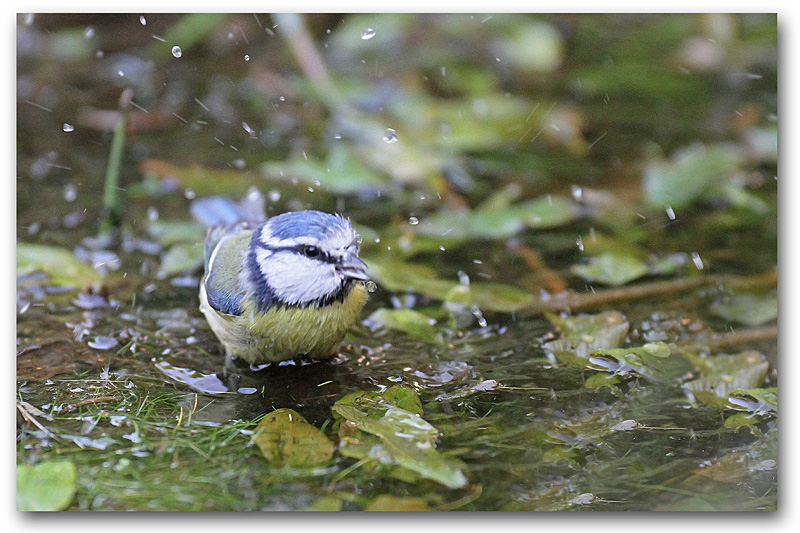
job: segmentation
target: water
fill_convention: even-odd
[[[313,36],[330,27],[324,60],[347,111],[339,115],[323,104],[279,37],[248,31],[248,57],[270,58],[244,64],[242,49],[212,32],[199,44],[176,48],[196,63],[156,60],[140,75],[100,72],[95,49],[60,61],[19,48],[19,85],[37,87],[18,113],[17,235],[19,244],[56,246],[90,270],[55,261],[46,272],[21,273],[17,288],[17,395],[55,439],[25,421],[19,425],[18,461],[23,464],[66,459],[77,464],[78,490],[72,510],[222,510],[335,508],[360,511],[382,496],[419,498],[434,509],[535,510],[773,509],[777,500],[777,413],[768,412],[769,398],[735,397],[738,407],[767,409],[754,427],[725,428],[725,421],[738,412],[702,402],[685,387],[695,367],[667,380],[640,373],[649,351],[631,359],[594,356],[594,366],[573,367],[544,346],[567,335],[553,320],[585,313],[618,312],[630,325],[622,336],[623,351],[650,343],[713,342],[722,334],[748,332],[762,336],[745,344],[704,348],[703,359],[755,352],[769,365],[759,389],[778,385],[777,342],[767,334],[774,321],[751,327],[718,314],[731,298],[724,283],[596,304],[573,312],[526,313],[514,304],[520,293],[557,304],[559,280],[580,296],[716,275],[764,281],[777,264],[775,164],[766,156],[756,164],[731,163],[747,186],[688,205],[673,201],[644,205],[638,171],[653,162],[669,166],[674,147],[750,137],[730,131],[768,133],[757,112],[728,130],[715,121],[730,107],[774,113],[771,68],[729,84],[713,73],[662,79],[663,69],[632,69],[637,78],[598,75],[631,66],[615,44],[633,41],[651,66],[667,57],[664,41],[680,43],[699,19],[596,16],[540,17],[552,26],[568,25],[573,39],[560,71],[543,75],[513,50],[532,50],[507,35],[527,35],[524,16],[414,18],[427,27],[420,39],[398,40],[392,58],[373,44],[352,48],[353,35],[374,38],[377,19],[352,16],[313,19]],[[253,368],[236,360],[226,373],[224,354],[197,307],[205,229],[191,224],[190,200],[219,193],[241,201],[253,186],[265,194],[267,215],[308,208],[343,212],[362,236],[361,254],[376,273],[365,310],[331,362],[301,360]],[[412,388],[422,404],[419,425],[440,432],[430,447],[463,461],[469,485],[455,490],[408,475],[339,455],[317,473],[272,467],[252,443],[256,419],[277,408],[291,408],[338,442],[332,406],[351,392],[378,392],[397,385]],[[97,131],[90,121],[115,111],[120,90],[135,84],[132,108],[119,186],[125,196],[118,247],[98,239],[112,127]],[[121,23],[93,19],[94,40],[102,36],[107,55],[143,52],[180,17],[163,15]],[[645,262],[646,275],[618,289],[584,281],[570,270],[605,251]],[[42,46],[71,24],[43,23],[36,17],[19,22]],[[372,329],[363,322],[378,310],[413,311],[390,326]],[[603,342],[607,329],[576,334],[583,347]],[[658,34],[673,36],[652,47],[645,31],[662,19]],[[667,100],[670,111],[654,115],[631,112],[632,102],[657,110]],[[439,218],[463,234],[425,233]],[[256,27],[252,15],[231,15],[226,24]],[[735,366],[720,372],[719,384],[742,378]],[[425,49],[449,54],[446,71],[438,57],[423,61]],[[742,153],[769,153],[765,145],[739,145]],[[744,33],[729,45],[744,55]],[[562,220],[564,204],[576,209],[574,219]],[[553,213],[525,203],[540,197]],[[64,284],[79,274],[82,293]],[[454,45],[450,31],[468,25]],[[755,16],[747,24],[771,26]],[[398,276],[391,288],[382,278]]]

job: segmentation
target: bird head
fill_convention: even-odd
[[[285,213],[271,218],[255,229],[245,258],[241,282],[254,296],[261,310],[277,305],[296,306],[326,305],[345,297],[355,281],[368,281],[367,266],[359,257],[359,236],[349,221],[340,215],[333,215],[316,211],[301,211]]]

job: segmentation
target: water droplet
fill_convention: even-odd
[[[697,252],[692,252],[691,254],[693,262],[698,270],[702,270],[704,267],[703,261],[702,260]]]
[[[356,243],[360,245],[363,241],[363,237],[359,234],[357,234],[355,239]]]
[[[376,33],[374,29],[372,28],[366,28],[366,29],[362,31],[361,38],[363,40],[368,40],[374,37]]]
[[[196,194],[194,190],[189,188],[187,188],[184,193],[185,197],[190,200],[195,198],[196,196]]]
[[[391,144],[391,143],[395,143],[398,141],[398,137],[396,132],[395,130],[391,128],[387,128],[384,136],[383,139],[385,142]]]
[[[140,15],[139,20],[141,24],[141,25],[146,26],[147,23],[145,17]]]
[[[485,327],[489,324],[488,323],[480,310],[477,305],[473,305],[471,308],[471,312],[477,319],[480,327]]]
[[[409,218],[409,224],[413,225],[417,225],[419,223],[419,219],[416,217],[413,216]]]
[[[272,202],[276,202],[280,200],[281,195],[279,191],[277,190],[273,190],[268,193],[269,200]]]
[[[64,197],[67,202],[74,202],[77,197],[77,188],[72,184],[67,184],[64,188]]]
[[[182,51],[180,47],[178,46],[173,46],[172,49],[172,55],[177,58],[180,58],[182,55]]]
[[[280,95],[279,100],[283,102],[284,101],[287,99],[283,96],[281,96]]]
[[[249,55],[245,55],[244,58],[245,61],[249,61],[250,60],[250,56]]]
[[[368,292],[372,293],[376,291],[377,289],[377,285],[374,281],[370,280],[368,280],[365,284],[365,286]]]
[[[576,243],[580,251],[584,251],[584,245],[581,236],[578,236]]]
[[[72,124],[64,123],[62,127],[63,131],[66,132],[70,132],[74,131],[74,127]]]
[[[571,188],[572,197],[573,197],[575,201],[580,202],[582,201],[582,196],[583,192],[581,187],[577,185],[572,185]]]
[[[147,210],[147,217],[149,221],[157,221],[159,217],[159,213],[157,208],[153,206],[149,206]]]
[[[84,33],[84,38],[88,39],[92,37],[94,34],[94,29],[92,26],[88,26],[90,27],[87,27]]]
[[[462,271],[458,271],[457,273],[459,281],[459,284],[465,287],[469,287],[470,283],[470,279],[468,275],[464,272]]]
[[[676,218],[675,212],[671,206],[667,206],[666,208],[666,212],[669,219],[671,220],[675,220]]]
[[[245,122],[242,122],[242,126],[245,131],[251,136],[256,136],[256,132]]]
[[[118,342],[115,338],[106,336],[97,336],[93,341],[89,341],[88,344],[91,347],[100,350],[106,350],[117,346]]]

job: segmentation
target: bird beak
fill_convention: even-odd
[[[340,262],[336,264],[336,268],[339,273],[345,277],[365,281],[370,279],[366,271],[368,267],[364,261],[354,254],[349,254],[349,253],[343,256]]]

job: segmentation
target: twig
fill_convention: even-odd
[[[635,286],[612,289],[589,293],[578,293],[574,291],[568,291],[554,296],[548,300],[540,300],[521,312],[525,315],[538,314],[548,312],[568,311],[572,312],[600,306],[613,302],[628,301],[685,291],[708,285],[718,284],[721,279],[709,276],[641,284]]]
[[[767,327],[757,328],[745,330],[733,333],[714,333],[704,340],[694,340],[684,343],[678,343],[683,347],[691,349],[705,348],[712,349],[726,348],[760,342],[777,340],[778,330],[777,326],[769,326]]]

